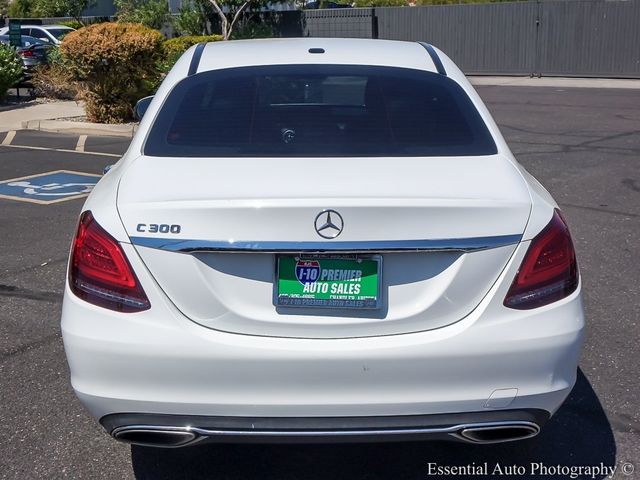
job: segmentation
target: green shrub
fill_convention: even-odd
[[[67,21],[62,21],[57,24],[61,25],[66,26],[77,30],[84,27],[85,25],[79,21],[77,20],[71,20]]]
[[[17,57],[14,48],[1,44],[0,45],[0,100],[4,99],[9,88],[15,85],[22,77],[23,70],[22,67],[22,63]]]
[[[190,47],[198,43],[220,41],[224,38],[220,35],[203,36],[199,35],[197,36],[186,36],[173,38],[164,42],[162,48],[162,57],[157,61],[156,68],[160,74],[155,83],[150,84],[152,90],[156,90],[166,75],[184,52]]]
[[[85,101],[87,118],[91,121],[103,123],[119,123],[133,118],[133,107],[136,101],[150,93],[151,85],[156,81],[158,74],[156,64],[161,56],[163,36],[158,32],[139,24],[123,23],[102,23],[83,28],[67,35],[60,47],[62,57],[81,85],[80,95]]]
[[[222,35],[211,35],[207,36],[199,35],[193,35],[191,36],[185,36],[173,38],[165,41],[162,46],[163,52],[165,57],[179,56],[192,46],[204,42],[209,42],[222,41],[223,39]]]

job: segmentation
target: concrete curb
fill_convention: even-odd
[[[576,88],[595,88],[618,89],[640,89],[640,79],[620,79],[586,78],[552,77],[543,77],[493,76],[477,76],[469,75],[467,77],[474,86],[512,86],[535,87]]]
[[[69,133],[96,136],[118,136],[131,138],[137,130],[138,124],[101,124],[85,122],[80,122],[60,120],[30,120],[22,122],[23,129],[60,133]]]

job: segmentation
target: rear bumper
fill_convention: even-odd
[[[131,412],[188,415],[258,417],[311,417],[413,415],[512,409],[540,409],[553,413],[563,402],[575,382],[578,357],[582,338],[582,305],[578,293],[543,314],[516,312],[520,319],[467,319],[442,329],[412,334],[360,339],[325,340],[268,338],[224,333],[206,329],[179,316],[164,318],[135,314],[125,320],[123,315],[86,304],[67,291],[63,309],[63,337],[74,389],[86,407],[98,419],[113,413]]]
[[[100,421],[106,431],[119,440],[138,444],[163,447],[178,447],[207,442],[260,443],[287,443],[364,442],[398,440],[449,440],[473,443],[493,443],[534,437],[549,418],[549,413],[543,410],[530,409],[448,414],[374,417],[286,417],[272,418],[187,416],[147,414],[113,414],[105,416]]]
[[[515,273],[509,267],[472,314],[447,327],[416,333],[363,338],[319,339],[264,337],[227,333],[202,327],[183,316],[162,293],[135,254],[130,259],[151,301],[152,309],[134,314],[121,314],[85,303],[66,289],[62,317],[62,331],[74,391],[96,419],[113,418],[112,414],[162,414],[180,418],[196,416],[245,419],[427,416],[462,413],[501,415],[508,410],[524,411],[539,410],[553,415],[574,386],[584,324],[580,286],[571,296],[547,306],[527,311],[507,309],[501,304],[510,283],[501,278]]]

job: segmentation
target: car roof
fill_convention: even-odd
[[[26,24],[21,24],[20,27],[23,28],[40,28],[45,30],[50,29],[65,29],[74,30],[73,28],[63,25],[48,25]],[[4,27],[7,28],[8,30],[8,27]]]
[[[196,67],[198,72],[227,68],[262,65],[295,64],[342,64],[401,67],[437,72],[438,68],[427,49],[421,43],[413,42],[385,40],[325,38],[280,38],[274,39],[228,41],[213,42],[206,44]]]

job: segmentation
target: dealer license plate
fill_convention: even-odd
[[[380,300],[381,256],[368,256],[363,258],[351,256],[277,256],[276,306],[336,308],[371,309],[379,308]]]

